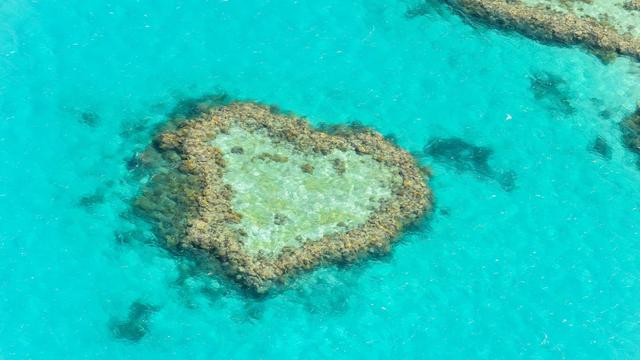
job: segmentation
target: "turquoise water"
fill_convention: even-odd
[[[640,66],[623,59],[607,66],[580,50],[549,47],[520,37],[470,26],[441,8],[417,7],[418,1],[383,0],[295,2],[250,0],[161,2],[41,1],[3,0],[0,9],[0,225],[0,359],[317,358],[565,358],[629,359],[640,355],[640,241],[640,175],[634,157],[622,148],[617,124],[640,100]],[[400,145],[419,154],[432,138],[454,138],[492,150],[486,164],[475,164],[476,173],[440,157],[422,156],[422,162],[433,164],[437,208],[429,221],[405,235],[390,256],[343,268],[326,268],[303,276],[284,291],[262,300],[248,298],[218,279],[184,271],[190,264],[154,246],[149,233],[137,229],[126,215],[130,200],[141,184],[127,169],[126,160],[145,147],[152,132],[180,100],[221,91],[235,98],[260,100],[308,116],[313,123],[359,120],[395,137]],[[113,324],[124,319],[135,300],[150,305],[144,336],[135,342],[113,336]],[[598,135],[611,146],[611,160],[588,150]],[[512,186],[501,186],[499,174],[513,171]]]

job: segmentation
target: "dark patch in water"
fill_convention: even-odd
[[[105,202],[105,194],[100,188],[92,194],[81,197],[78,202],[78,205],[86,209],[92,209],[96,206]]]
[[[598,155],[604,159],[609,160],[612,158],[612,150],[611,148],[604,138],[597,136],[589,146],[588,150]]]
[[[639,108],[632,114],[627,117],[621,122],[620,127],[621,127],[623,144],[624,144],[626,148],[635,153],[640,155],[640,105]]]
[[[268,106],[270,113],[277,115],[278,115],[290,116],[294,114],[290,111],[281,108],[277,105],[272,104],[268,105]]]
[[[501,173],[496,179],[504,191],[509,192],[513,191],[516,187],[517,174],[513,171],[512,170],[508,170]]]
[[[152,243],[153,239],[143,231],[139,229],[132,230],[119,230],[114,232],[114,238],[116,242],[121,245],[126,245],[137,242],[142,243],[148,244]]]
[[[617,59],[618,55],[615,51],[609,51],[601,49],[591,48],[588,50],[598,59],[605,65],[611,64],[612,63]],[[588,0],[586,1],[590,1],[592,0]]]
[[[127,318],[123,320],[112,320],[109,326],[112,333],[115,338],[136,342],[143,338],[147,334],[149,326],[150,320],[153,314],[159,310],[158,307],[139,301],[134,301],[130,306]]]
[[[232,99],[225,93],[219,93],[215,94],[207,94],[194,98],[187,98],[180,100],[169,114],[169,119],[180,118],[191,118],[196,116],[210,108],[227,104]]]
[[[255,301],[249,300],[243,305],[244,314],[244,318],[249,322],[256,322],[262,319],[265,311],[265,307],[263,301]]]
[[[566,81],[560,77],[554,74],[544,71],[533,73],[530,79],[530,87],[535,99],[544,102],[547,107],[554,111],[558,111],[565,115],[570,115],[575,113],[575,109],[571,103]]]
[[[371,129],[367,127],[359,121],[355,120],[350,122],[346,124],[336,124],[320,123],[317,127],[318,130],[326,133],[331,135],[342,136],[370,131]]]
[[[482,178],[495,180],[499,183],[503,190],[509,192],[516,188],[516,173],[510,170],[506,171],[497,171],[489,165],[489,161],[494,151],[487,147],[473,145],[459,138],[432,138],[424,148],[424,153],[436,161],[447,165],[459,172],[471,172]]]
[[[137,153],[125,160],[127,170],[129,171],[133,171],[137,169],[141,166],[141,162],[138,154]]]
[[[236,292],[240,293],[241,289],[237,287],[235,283],[223,281],[223,272],[218,262],[212,262],[208,254],[201,252],[192,252],[189,257],[181,256],[174,258],[178,261],[177,268],[178,276],[169,285],[178,291],[181,300],[184,305],[189,308],[197,308],[197,297],[203,297],[212,305],[216,304]]]
[[[95,127],[99,124],[100,120],[100,118],[98,114],[94,112],[90,111],[85,111],[80,114],[80,121],[84,124],[91,127]]]
[[[384,139],[390,143],[396,145],[398,145],[398,139],[396,135],[392,133],[388,134],[383,135]]]
[[[161,155],[153,148],[146,149],[147,150],[133,154],[129,157],[123,159],[126,168],[129,172],[132,180],[138,181],[148,174],[152,166],[162,163],[163,159]],[[166,156],[178,156],[174,153],[167,153]]]
[[[123,124],[119,133],[122,138],[130,138],[147,130],[147,119],[139,119],[141,120],[128,121]]]
[[[432,0],[423,0],[417,4],[410,6],[405,12],[404,16],[408,19],[413,19],[419,17],[425,16],[435,12],[440,15],[444,14],[445,10],[441,2]]]
[[[612,115],[612,114],[611,110],[607,109],[605,109],[599,112],[599,116],[604,119],[607,120],[611,119]]]
[[[477,146],[469,143],[459,138],[432,138],[424,149],[425,154],[431,157],[436,161],[445,163],[451,166],[457,171],[462,172],[466,172],[470,171],[485,177],[489,177],[492,173],[488,161],[494,150],[487,147]]]
[[[637,163],[636,161],[636,166],[640,171],[640,103],[638,103],[635,112],[626,117],[620,124],[622,135],[622,140],[625,147],[630,151],[634,153],[639,156]]]

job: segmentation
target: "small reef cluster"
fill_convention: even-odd
[[[427,183],[429,170],[419,166],[413,157],[374,131],[363,127],[334,126],[327,132],[314,129],[307,121],[294,115],[279,113],[273,108],[250,102],[233,102],[222,105],[206,104],[184,119],[169,122],[158,134],[149,148],[138,156],[137,163],[150,169],[152,175],[134,202],[134,208],[151,222],[166,247],[180,253],[208,257],[217,268],[248,290],[262,294],[292,274],[325,264],[350,262],[370,255],[386,253],[405,226],[420,219],[432,207],[432,195]]]
[[[608,61],[615,58],[615,54],[625,55],[640,60],[640,17],[638,12],[639,4],[638,0],[442,0],[453,9],[466,18],[470,18],[498,28],[515,31],[536,40],[565,45],[582,45],[604,60]]]

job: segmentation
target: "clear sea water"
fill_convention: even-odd
[[[606,66],[582,50],[546,46],[515,35],[470,26],[440,7],[422,6],[415,0],[299,1],[42,1],[0,0],[0,359],[425,358],[495,359],[630,359],[640,357],[640,175],[633,156],[621,146],[618,122],[633,110],[640,97],[640,66],[624,58]],[[300,277],[284,291],[262,300],[249,298],[215,278],[195,274],[185,277],[186,260],[173,257],[137,232],[124,214],[141,184],[127,171],[126,160],[146,146],[153,131],[180,100],[216,92],[272,104],[308,117],[313,123],[360,121],[396,138],[400,145],[419,154],[431,138],[455,138],[493,150],[488,163],[495,172],[514,171],[516,188],[508,192],[494,179],[456,170],[455,164],[422,157],[433,169],[437,208],[426,223],[402,237],[390,256],[343,268],[325,268]],[[108,325],[125,318],[135,300],[154,306],[145,336],[137,342],[116,338]],[[611,146],[611,160],[588,149],[598,135]]]

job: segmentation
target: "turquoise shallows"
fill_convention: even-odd
[[[344,1],[142,1],[134,2],[5,0],[0,5],[0,296],[0,359],[132,359],[291,358],[628,359],[640,355],[640,176],[634,156],[622,148],[617,124],[640,100],[640,67],[623,58],[608,66],[580,50],[549,47],[521,37],[469,26],[443,9],[418,8],[419,1],[380,0]],[[431,138],[456,139],[492,150],[486,159],[492,174],[515,173],[514,188],[508,193],[492,177],[461,170],[466,167],[423,157],[424,164],[433,163],[437,209],[428,223],[405,235],[390,256],[345,268],[327,268],[302,276],[284,291],[261,301],[247,298],[216,278],[189,277],[189,263],[153,246],[150,233],[128,221],[129,201],[143,181],[127,170],[127,160],[149,143],[154,126],[163,122],[178,100],[225,90],[231,97],[266,102],[308,117],[313,123],[359,121],[395,138],[401,147],[420,153]],[[126,318],[130,310],[145,332],[138,342],[115,338],[113,324]],[[589,150],[598,135],[612,148],[610,161]]]

